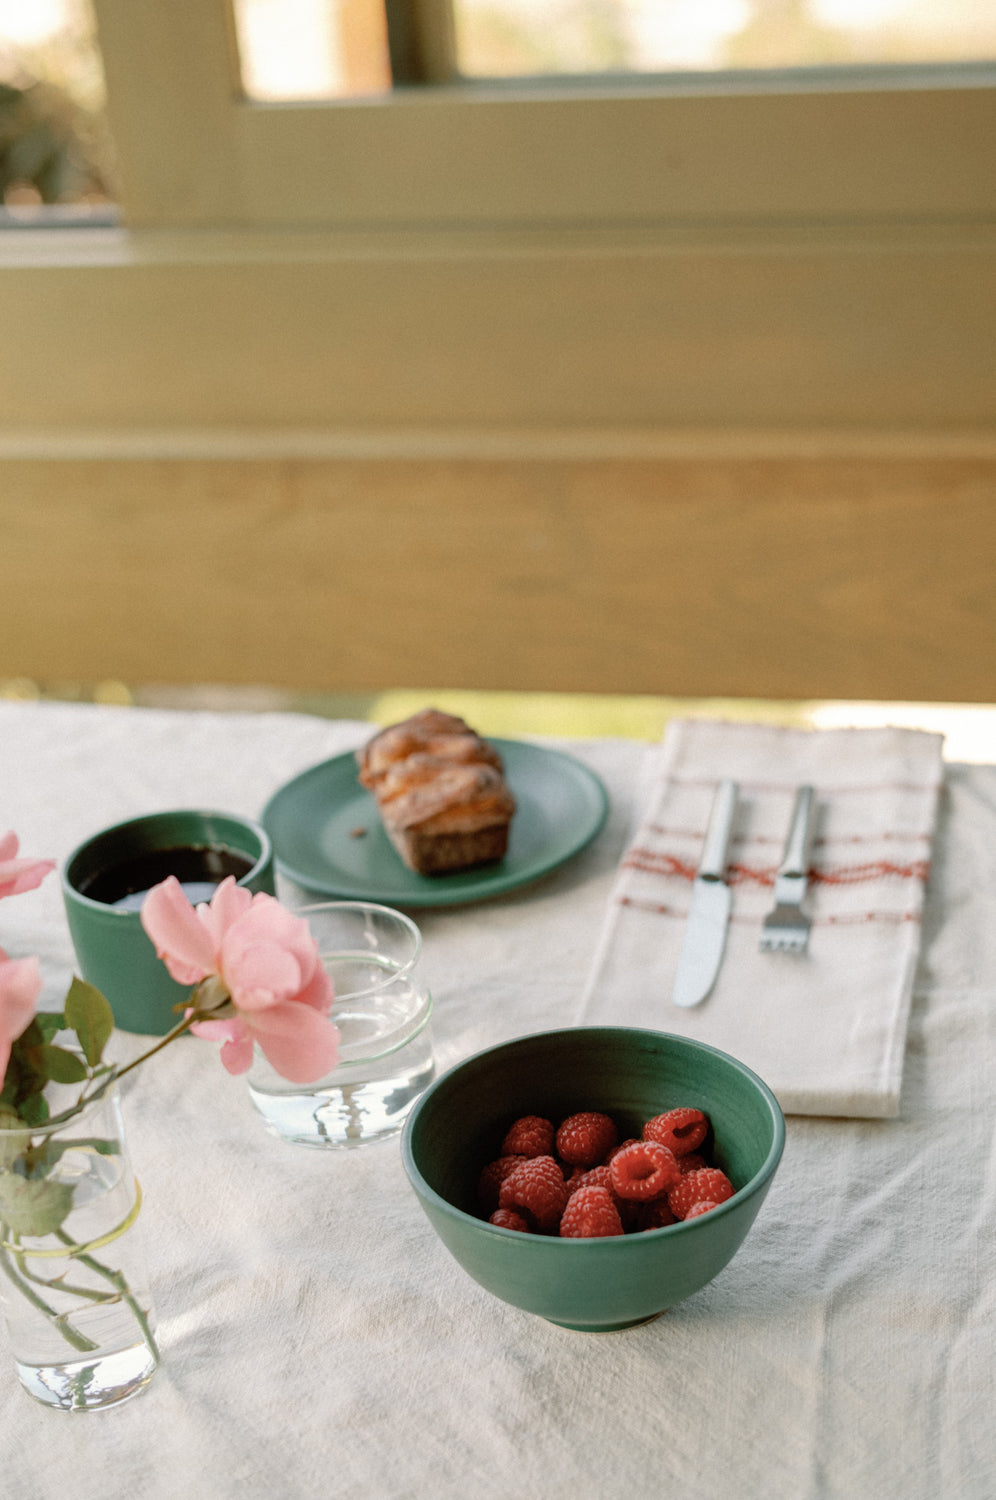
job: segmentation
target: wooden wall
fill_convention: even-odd
[[[0,459],[0,675],[82,681],[259,683],[320,692],[407,686],[754,697],[996,702],[996,455],[691,456],[510,458]]]

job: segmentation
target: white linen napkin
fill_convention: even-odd
[[[700,719],[673,721],[651,760],[639,824],[619,868],[578,1018],[579,1023],[641,1026],[690,1036],[735,1055],[767,1081],[786,1113],[883,1118],[897,1116],[907,1027],[942,768],[943,736],[899,728],[814,731]],[[741,788],[727,867],[733,902],[724,958],[714,989],[701,1005],[689,1010],[673,1006],[671,992],[708,817],[717,783],[728,776]],[[773,904],[773,885],[798,785],[809,783],[816,791],[815,833],[810,860],[811,878],[804,908],[813,919],[807,954],[759,952],[761,923]]]

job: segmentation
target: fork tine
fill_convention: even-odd
[[[797,792],[785,846],[775,881],[775,905],[762,924],[760,947],[762,951],[782,951],[799,953],[806,950],[810,927],[810,918],[799,909],[806,892],[808,877],[808,859],[812,825],[812,813],[815,795],[812,786],[801,786]]]
[[[802,951],[807,945],[807,939],[805,935],[786,937],[778,936],[774,937],[762,938],[761,945],[762,949],[769,951]]]
[[[776,935],[772,934],[762,935],[760,946],[763,951],[802,951],[807,945],[807,933],[800,932],[798,933]]]
[[[780,948],[796,950],[806,948],[811,923],[809,918],[798,907],[777,903],[775,908],[765,919],[762,925],[761,942],[762,948]]]

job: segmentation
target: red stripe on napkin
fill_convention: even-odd
[[[866,884],[882,879],[916,880],[925,884],[929,875],[929,861],[921,859],[904,863],[882,860],[825,868],[811,866],[808,877],[812,883],[837,886]],[[694,882],[697,871],[696,863],[676,855],[633,847],[622,861],[621,867],[639,870],[645,873]],[[755,866],[734,862],[727,867],[727,880],[730,885],[751,884],[769,887],[774,885],[777,873],[777,866]]]
[[[881,922],[889,924],[920,923],[923,917],[919,911],[869,911],[852,913],[832,914],[811,917],[811,923],[815,927],[859,924],[871,922]],[[679,907],[622,894],[617,899],[618,905],[639,909],[653,914],[671,916],[685,921],[690,913],[688,907]],[[731,912],[729,922],[756,926],[758,918],[748,913]]]

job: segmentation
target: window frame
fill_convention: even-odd
[[[0,425],[0,453],[402,453],[637,455],[679,443],[810,448],[878,431],[946,442],[993,432],[996,257],[996,176],[987,167],[996,103],[988,69],[877,71],[829,77],[571,83],[403,89],[386,99],[310,107],[247,105],[237,94],[229,0],[95,0],[125,192],[121,227],[0,233],[0,314],[9,378]]]
[[[996,181],[977,145],[996,124],[996,65],[838,70],[659,78],[519,81],[499,84],[457,82],[396,89],[390,95],[310,104],[252,102],[241,92],[230,0],[95,0],[128,223],[136,228],[272,227],[341,229],[526,228],[893,223],[990,221],[996,211]]]

